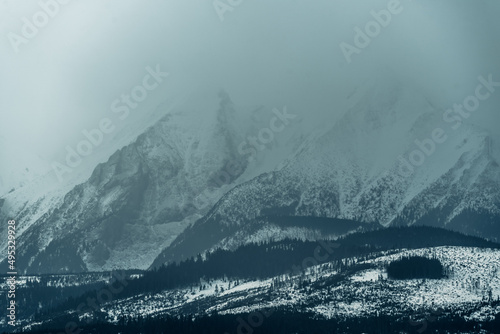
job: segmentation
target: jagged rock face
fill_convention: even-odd
[[[263,221],[263,217],[281,216],[338,218],[387,225],[425,224],[446,227],[498,240],[500,236],[500,167],[490,154],[493,145],[487,134],[464,123],[457,131],[442,121],[442,112],[436,108],[417,90],[400,83],[379,83],[355,93],[351,107],[338,122],[305,138],[300,132],[279,139],[293,144],[283,148],[274,142],[266,146],[267,151],[259,151],[253,166],[239,150],[245,133],[255,134],[259,125],[247,124],[237,115],[227,94],[221,93],[219,107],[215,112],[168,115],[127,146],[114,153],[107,162],[97,166],[89,179],[58,198],[51,200],[46,198],[26,204],[18,203],[15,217],[29,222],[18,236],[18,267],[29,272],[94,271],[118,268],[142,268],[188,257],[216,247],[235,247],[248,241],[267,240],[295,234],[318,236],[318,231],[303,225],[290,228]],[[442,128],[446,140],[431,145],[420,157],[420,164],[409,164],[414,151],[423,149],[415,142],[426,143],[436,128]],[[272,156],[288,156],[275,170],[265,161]],[[7,214],[15,193],[2,202],[0,216]],[[269,120],[260,107],[250,117],[260,117],[265,127]],[[237,173],[226,174],[227,164],[237,162]],[[301,142],[292,154],[287,154],[300,137]],[[224,172],[224,182],[217,178]]]
[[[459,130],[453,130],[441,119],[442,111],[437,110],[415,89],[403,89],[404,85],[391,86],[380,86],[371,90],[328,131],[306,142],[281,170],[262,175],[233,189],[222,198],[208,214],[179,236],[175,242],[160,255],[154,265],[191,256],[224,243],[234,244],[240,230],[249,229],[246,225],[255,223],[259,217],[273,214],[287,216],[309,216],[352,219],[364,222],[379,222],[385,225],[400,225],[423,224],[446,227],[500,241],[500,167],[490,155],[491,143],[488,135],[464,123]],[[436,128],[442,129],[445,141],[428,145],[428,154],[422,152],[422,164],[410,164],[412,152],[421,148],[414,142],[426,143]]]
[[[237,131],[232,130],[235,111],[227,95],[222,94],[220,108],[215,112],[208,112],[204,115],[184,113],[168,115],[140,136],[131,144],[114,153],[106,163],[98,165],[87,181],[75,187],[18,237],[18,267],[23,271],[43,273],[67,271],[96,271],[117,268],[147,268],[162,249],[166,247],[194,220],[202,216],[210,207],[196,204],[196,198],[200,193],[213,194],[222,186],[210,178],[224,167],[227,161],[237,159]],[[245,161],[241,160],[240,174],[232,175],[235,180],[246,168]],[[24,211],[24,217],[28,218],[29,213]]]

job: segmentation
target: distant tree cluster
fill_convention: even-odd
[[[471,237],[455,232],[433,227],[418,226],[416,227],[406,227],[388,228],[367,232],[351,234],[335,241],[340,247],[331,250],[331,254],[325,249],[321,248],[319,241],[305,241],[297,239],[253,243],[242,246],[235,250],[218,250],[191,258],[178,263],[172,263],[144,272],[140,278],[131,280],[122,292],[114,296],[116,299],[135,296],[139,294],[156,293],[165,290],[183,287],[196,287],[201,290],[206,289],[213,280],[224,278],[224,286],[218,286],[219,293],[228,288],[226,284],[238,284],[238,279],[265,279],[279,275],[286,275],[273,280],[273,287],[278,288],[284,284],[291,284],[285,273],[300,274],[308,267],[317,264],[313,261],[316,250],[320,246],[319,253],[325,260],[317,262],[330,265],[323,269],[344,272],[356,263],[348,263],[348,258],[356,258],[360,262],[377,257],[377,252],[403,248],[411,249],[449,245],[483,247],[496,247],[500,245],[475,237]],[[44,315],[56,311],[74,310],[79,304],[96,295],[98,290],[90,289],[74,298],[68,298],[64,303],[59,300],[48,305],[44,303],[38,313]],[[308,282],[300,282],[300,287]],[[34,301],[32,305],[39,305]]]
[[[435,258],[431,259],[420,256],[412,256],[410,257],[404,257],[396,261],[390,263],[387,267],[387,273],[390,278],[397,279],[439,279],[444,277],[444,268],[440,261]]]
[[[339,280],[357,270],[364,270],[360,263],[378,257],[380,251],[395,252],[402,248],[413,249],[448,245],[499,248],[499,245],[476,237],[471,237],[455,232],[433,227],[418,226],[414,227],[397,227],[350,234],[335,241],[339,246],[334,248],[329,245],[331,241],[305,241],[298,239],[289,239],[248,244],[233,250],[218,250],[191,258],[178,263],[170,263],[142,273],[140,278],[128,280],[127,286],[119,293],[113,295],[113,299],[127,298],[145,294],[154,294],[168,289],[185,288],[202,291],[217,284],[217,293],[221,293],[248,279],[262,279],[273,278],[269,293],[272,297],[273,291],[285,287],[314,290],[325,288],[317,285],[336,286]],[[96,279],[89,279],[87,284],[74,285],[64,281],[54,283],[54,278],[48,277],[27,284],[26,288],[19,289],[18,301],[24,305],[19,316],[25,318],[32,316],[32,321],[39,321],[64,313],[69,310],[76,310],[79,305],[96,296],[103,284],[91,284]],[[390,264],[387,269],[389,277],[397,279],[426,278],[440,278],[453,272],[443,267],[438,260],[414,257],[401,259]],[[464,282],[474,291],[483,291],[485,301],[493,300],[491,288],[482,281]],[[320,276],[324,271],[342,273],[342,275],[333,275],[325,281],[317,282],[312,278]],[[321,260],[315,260],[315,254],[320,256]],[[311,267],[323,263],[322,267]],[[498,274],[492,271],[492,277]],[[138,323],[137,329],[143,325]]]

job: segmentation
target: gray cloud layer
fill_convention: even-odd
[[[166,98],[175,100],[187,92],[205,91],[225,88],[238,105],[286,106],[301,113],[313,123],[325,119],[334,119],[342,111],[339,107],[347,94],[358,85],[389,71],[418,84],[443,108],[461,101],[475,89],[478,76],[490,73],[500,82],[500,47],[498,41],[500,4],[494,0],[470,1],[400,1],[401,10],[359,54],[354,54],[349,65],[339,46],[342,42],[354,44],[354,26],[362,28],[373,18],[369,11],[386,9],[390,1],[369,1],[245,0],[224,14],[224,21],[220,20],[211,0],[182,1],[95,0],[73,0],[59,8],[58,13],[26,44],[19,45],[19,53],[15,52],[8,37],[9,33],[21,34],[24,17],[30,18],[41,8],[38,1],[3,0],[0,4],[0,135],[31,149],[49,160],[62,155],[66,145],[73,145],[80,139],[82,128],[95,126],[101,118],[109,116],[112,101],[141,82],[146,67],[158,64],[171,74],[166,84],[152,93],[126,122],[147,116],[155,106]],[[488,100],[484,109],[472,121],[498,133],[500,96]]]

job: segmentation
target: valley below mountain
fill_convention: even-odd
[[[313,329],[345,332],[362,330],[367,333],[416,332],[427,329],[437,333],[459,330],[468,333],[494,333],[500,319],[500,245],[482,239],[431,227],[400,227],[353,233],[334,241],[328,240],[306,241],[288,239],[267,243],[252,243],[232,251],[214,251],[204,259],[200,257],[153,271],[34,276],[20,277],[18,293],[30,306],[36,296],[50,291],[57,292],[46,302],[52,304],[51,311],[25,310],[24,318],[19,321],[23,333],[41,333],[40,329],[56,331],[70,324],[76,329],[113,333],[132,333],[136,327],[149,328],[149,333],[159,333],[165,328],[174,326],[184,333],[197,333],[204,325],[207,333],[228,333],[269,332],[276,329],[309,332]],[[409,267],[416,277],[394,278],[387,268],[393,263],[410,258],[431,259],[441,264],[442,270],[439,277],[426,278],[425,269],[418,275],[413,264]],[[289,318],[289,324],[285,326],[282,321]]]

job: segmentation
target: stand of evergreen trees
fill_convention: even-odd
[[[316,264],[310,261],[304,265],[304,259],[312,257],[319,246],[321,250],[321,256],[328,255],[323,262],[329,262],[331,266],[350,267],[353,263],[346,263],[347,259],[355,257],[359,261],[370,259],[379,251],[403,248],[416,248],[440,246],[466,246],[498,248],[499,245],[479,238],[466,236],[459,233],[437,228],[419,226],[419,227],[390,228],[361,233],[351,234],[336,241],[340,246],[329,251],[316,241],[284,240],[277,242],[264,242],[245,245],[233,251],[225,250],[218,250],[203,257],[199,255],[180,263],[172,263],[143,273],[142,277],[133,280],[129,279],[123,291],[112,296],[114,300],[138,295],[142,293],[151,294],[165,290],[200,284],[200,289],[204,288],[200,282],[223,278],[236,282],[240,279],[260,279],[272,277],[290,272],[297,274],[296,270],[303,271],[306,267]],[[95,298],[97,291],[95,287],[85,286],[82,290],[63,288],[64,292],[38,287],[33,286],[34,292],[29,298],[29,304],[39,306],[37,299],[42,301],[42,306],[33,317],[34,321],[46,320],[77,309],[78,305],[86,302],[87,298]],[[423,265],[423,275],[433,275],[439,271],[436,267]],[[416,264],[409,262],[396,272],[404,271]],[[410,276],[419,274],[410,272]],[[279,280],[276,285],[283,284]],[[82,294],[83,289],[88,290]]]
[[[398,260],[391,262],[387,267],[387,273],[390,278],[397,279],[439,279],[444,277],[444,267],[438,259],[431,259],[420,256],[413,256],[409,257],[404,257]]]

